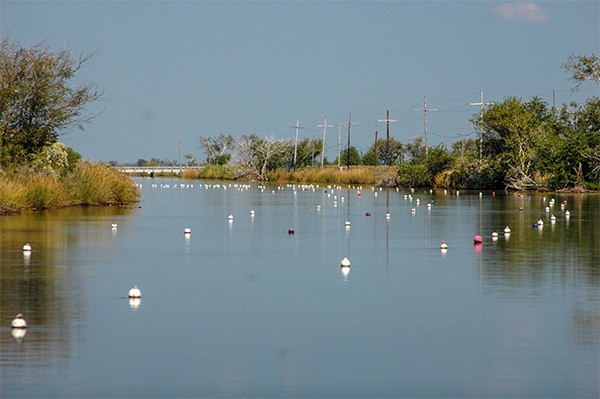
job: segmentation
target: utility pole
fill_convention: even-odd
[[[464,158],[464,143],[465,145],[464,138],[464,126],[461,130],[461,158],[465,159]]]
[[[327,122],[327,118],[325,114],[324,118],[324,122],[323,125],[317,125],[317,127],[323,127],[323,139],[322,146],[321,163],[321,167],[325,166],[324,165],[325,149],[325,145],[326,131],[328,127],[333,127],[333,125],[328,125]]]
[[[374,159],[375,165],[379,165],[379,162],[377,149],[378,131],[376,128],[375,133],[374,151]]]
[[[494,103],[484,103],[483,99],[483,95],[484,91],[480,89],[480,102],[476,103],[470,103],[470,105],[475,106],[479,106],[480,108],[480,114],[479,135],[480,140],[479,153],[479,163],[481,167],[482,161],[482,157],[483,139],[481,122],[483,118],[483,106],[486,105],[490,105]]]
[[[295,138],[294,153],[293,164],[293,168],[294,172],[296,170],[297,158],[297,151],[298,137],[298,133],[299,129],[304,129],[304,127],[300,126],[299,123],[299,118],[298,116],[295,126],[290,126],[290,128],[295,128]]]
[[[181,158],[181,154],[182,146],[181,142],[182,134],[180,129],[179,132],[179,167],[180,177],[182,173]]]
[[[351,125],[357,124],[352,122],[351,123],[351,118],[352,114],[351,109],[349,113],[348,130],[348,137],[347,156],[347,167],[348,171],[350,168],[350,133]]]
[[[389,144],[390,139],[389,134],[389,126],[390,122],[396,122],[399,120],[393,119],[393,120],[389,118],[389,110],[390,109],[386,110],[386,119],[384,120],[381,119],[377,121],[380,122],[386,122],[386,165],[390,167],[390,148]]]
[[[424,100],[424,108],[422,109],[415,109],[415,111],[423,111],[424,113],[424,136],[425,156],[429,155],[428,154],[428,138],[427,117],[427,112],[430,111],[437,111],[437,108],[432,108],[428,109],[427,106],[427,98],[425,95]]]
[[[345,124],[343,123],[338,123],[338,158],[337,156],[338,162],[338,169],[341,170],[341,162],[340,158],[341,154],[341,125]]]

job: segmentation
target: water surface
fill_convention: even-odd
[[[345,188],[241,185],[161,179],[139,179],[143,194],[139,207],[74,208],[0,218],[0,397],[598,397],[600,366],[600,200],[594,195],[485,193],[416,192]],[[9,326],[16,313],[23,313],[29,324],[24,337],[15,337]],[[129,301],[126,293],[134,284],[142,288],[141,302]],[[340,260],[347,256],[353,264],[348,274],[341,273]],[[28,241],[35,249],[27,258],[20,249]],[[482,246],[474,246],[471,239],[477,233],[484,237]],[[438,247],[443,239],[450,247],[444,254]],[[508,237],[501,232],[507,224],[512,229]],[[556,199],[549,212],[544,211],[550,199]],[[193,229],[189,238],[183,235],[185,226]],[[490,235],[496,229],[501,234],[494,242]],[[542,218],[543,228],[531,226]]]

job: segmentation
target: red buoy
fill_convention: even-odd
[[[473,238],[473,240],[475,244],[479,244],[482,243],[483,240],[481,236],[479,235],[475,235]]]

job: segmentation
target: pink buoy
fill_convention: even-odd
[[[483,240],[481,236],[479,235],[475,235],[473,238],[474,243],[477,244],[481,244]]]

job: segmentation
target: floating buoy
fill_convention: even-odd
[[[13,319],[11,323],[11,327],[15,329],[23,329],[27,327],[27,323],[22,314],[20,313],[16,315],[15,319]]]
[[[566,217],[570,216],[570,211],[566,210],[565,212],[565,216],[568,216]]]
[[[252,209],[250,212],[250,216],[253,217],[255,216],[255,211]]]
[[[483,241],[482,237],[479,235],[475,235],[473,238],[474,243],[477,244],[481,244]]]
[[[232,216],[234,215],[230,214],[228,216],[228,220],[232,221],[234,217]]]
[[[442,250],[446,250],[448,249],[448,245],[446,244],[444,240],[442,240],[440,247]]]
[[[539,219],[541,220],[538,220],[537,224],[538,226],[542,226],[544,224],[543,220]]]
[[[191,234],[191,229],[188,227],[187,226],[184,230],[184,234],[187,235]]]
[[[494,237],[498,237],[498,233],[495,231],[493,231],[491,236]]]
[[[316,207],[317,210],[320,210],[321,209],[321,205],[318,204]]]
[[[30,244],[28,243],[27,243],[23,246],[22,250],[25,252],[31,252],[32,248]]]
[[[511,230],[507,225],[504,229],[504,233],[511,233]]]
[[[345,221],[345,226],[348,227],[352,226],[351,225],[351,222],[348,220]]]
[[[556,217],[553,213],[550,218],[551,221],[556,221]]]
[[[389,212],[386,212],[386,216],[385,214],[386,219],[390,219],[391,216]]]
[[[346,257],[344,257],[341,261],[341,267],[348,267],[348,269],[351,265],[351,264],[348,258]]]
[[[118,226],[117,223],[112,223],[111,226],[112,229],[117,229]]]
[[[368,217],[369,216],[371,216],[371,212],[369,211],[368,211],[364,214]]]
[[[128,297],[131,298],[140,298],[141,296],[141,290],[136,286],[135,286],[129,290]]]
[[[416,208],[412,208],[411,211],[411,213],[416,213]]]
[[[546,206],[545,209],[546,212],[549,212],[550,211],[550,207]]]
[[[288,233],[289,235],[293,235],[295,232],[293,228],[289,228]]]

